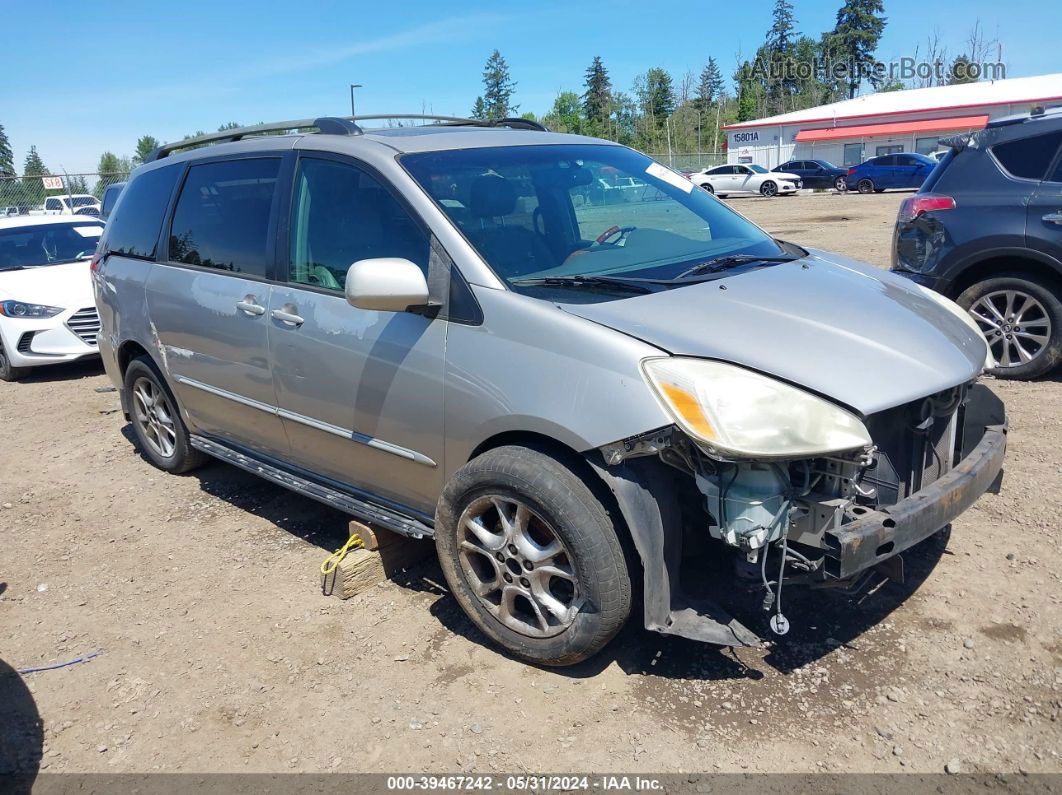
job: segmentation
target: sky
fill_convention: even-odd
[[[433,113],[466,116],[482,87],[483,62],[496,47],[509,62],[520,112],[546,113],[560,90],[582,91],[583,73],[595,54],[601,56],[616,89],[628,91],[636,75],[655,65],[666,68],[678,81],[687,70],[697,74],[711,54],[729,78],[740,54],[752,55],[770,25],[773,0],[745,0],[739,3],[686,2],[679,0],[539,0],[532,4],[410,0],[397,3],[270,0],[194,2],[37,2],[6,0],[2,16],[5,32],[0,54],[0,117],[13,147],[17,171],[33,143],[53,173],[92,172],[102,151],[131,155],[138,137],[148,133],[165,142],[233,120],[244,124],[350,113],[350,82],[364,84],[357,92],[357,113]],[[922,0],[884,0],[888,24],[876,55],[886,61],[912,55],[936,31],[950,54],[958,54],[975,18],[1001,43],[1009,78],[1062,71],[1058,50],[1062,24],[1056,0],[964,0],[960,3],[929,3]],[[841,0],[794,0],[798,30],[816,36],[833,26]]]

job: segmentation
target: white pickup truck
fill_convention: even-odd
[[[51,215],[73,214],[98,216],[101,210],[100,202],[96,197],[88,194],[75,194],[71,195],[51,196],[46,198],[44,206],[44,214]]]

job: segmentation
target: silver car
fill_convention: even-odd
[[[491,123],[438,119],[416,126],[364,130],[355,119],[319,118],[246,128],[164,147],[135,171],[119,199],[92,267],[102,325],[99,348],[146,459],[178,474],[216,457],[391,531],[435,540],[442,569],[456,599],[484,634],[514,655],[539,664],[566,666],[604,648],[640,603],[646,628],[715,644],[755,646],[789,630],[781,599],[784,585],[859,587],[871,576],[898,576],[897,554],[941,530],[1000,480],[1007,428],[1002,405],[979,380],[988,353],[985,340],[965,312],[910,281],[839,256],[775,239],[691,182],[636,151],[606,141],[549,132],[521,119]],[[600,180],[645,185],[629,202],[603,201]]]

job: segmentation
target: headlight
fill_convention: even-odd
[[[682,429],[711,451],[725,457],[750,458],[796,458],[857,449],[873,443],[861,420],[849,412],[821,398],[766,376],[732,365],[701,359],[672,357],[646,360],[643,365],[646,378],[666,408]]]
[[[917,287],[923,294],[959,318],[985,342],[986,348],[986,355],[984,365],[985,369],[994,368],[996,364],[987,339],[981,329],[967,311],[963,310],[958,304],[939,293],[932,290],[912,280],[910,283]]]
[[[63,311],[63,308],[35,304],[9,300],[0,302],[0,314],[11,317],[18,318],[46,318],[54,316]]]

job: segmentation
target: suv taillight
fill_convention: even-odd
[[[955,200],[949,196],[929,194],[916,194],[905,199],[899,208],[898,217],[898,222],[911,222],[927,212],[953,209],[956,205]]]

